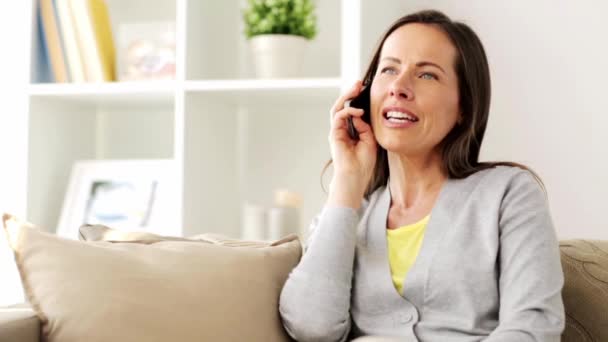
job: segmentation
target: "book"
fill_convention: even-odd
[[[59,31],[63,39],[62,39],[70,78],[72,82],[83,82],[86,80],[80,51],[79,42],[76,35],[74,20],[70,4],[68,0],[53,0],[57,10]]]
[[[114,48],[110,21],[106,3],[102,0],[69,0],[73,11],[73,16],[75,19],[77,36],[80,45],[85,73],[87,77],[87,81],[94,82],[115,81],[115,66]]]
[[[58,29],[53,1],[54,0],[40,0],[40,10],[44,35],[44,40],[46,44],[50,65],[55,82],[69,82],[66,64],[61,45],[61,37]]]
[[[91,15],[100,59],[105,82],[106,81],[116,81],[116,57],[115,48],[108,8],[105,0],[89,0]]]
[[[59,18],[59,13],[56,5],[56,1],[52,0],[53,11],[58,34],[59,34],[59,43],[63,60],[65,66],[66,74],[67,79],[66,82],[70,82],[72,80],[72,76],[69,67],[69,63],[65,45],[65,40],[61,30]]]
[[[37,42],[38,48],[36,49],[35,60],[35,67],[34,69],[36,73],[33,79],[34,82],[47,83],[51,83],[55,81],[51,70],[48,52],[47,44],[44,33],[41,12],[38,5],[36,13],[37,27]]]

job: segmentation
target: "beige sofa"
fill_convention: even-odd
[[[562,341],[582,342],[589,341],[608,341],[608,241],[568,240],[560,243],[562,263],[566,280],[563,295],[566,308],[567,319],[565,332],[562,337]],[[41,323],[32,310],[25,305],[0,309],[0,342],[39,342]],[[381,338],[365,338],[360,341],[387,341]]]

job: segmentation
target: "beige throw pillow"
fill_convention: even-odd
[[[290,271],[299,261],[302,247],[295,236],[259,248],[225,246],[202,239],[173,241],[159,239],[153,242],[148,238],[144,244],[132,241],[126,243],[101,241],[87,242],[68,240],[40,231],[30,224],[22,222],[9,215],[3,215],[3,224],[14,252],[28,299],[41,319],[43,336],[50,342],[117,341],[289,341],[282,327],[278,311],[278,301],[281,289]]]

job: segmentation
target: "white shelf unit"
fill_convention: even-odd
[[[376,2],[357,0],[317,0],[318,35],[308,48],[301,79],[262,80],[254,78],[250,56],[244,36],[241,13],[245,0],[154,0],[143,2],[136,0],[107,0],[115,36],[121,24],[151,20],[176,21],[177,71],[175,81],[123,82],[96,84],[38,84],[36,66],[38,30],[32,30],[31,83],[28,88],[28,135],[27,219],[52,231],[56,227],[73,162],[82,159],[171,159],[175,161],[175,186],[179,188],[181,210],[175,213],[175,224],[181,227],[184,236],[210,232],[240,237],[240,216],[243,203],[250,202],[269,207],[272,203],[273,190],[286,187],[303,195],[302,229],[323,205],[325,197],[320,184],[320,171],[330,155],[327,140],[330,108],[343,89],[359,77],[379,34],[403,8],[402,2],[385,0]],[[32,0],[32,24],[36,25],[35,15],[36,0]]]

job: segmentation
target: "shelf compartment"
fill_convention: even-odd
[[[167,22],[176,23],[177,6],[176,0],[151,0],[145,2],[145,10],[142,10],[142,2],[135,0],[108,0],[106,1],[117,58],[122,55],[124,45],[122,41],[123,33],[123,27],[126,25],[153,22]],[[33,26],[31,42],[32,60],[30,77],[31,83],[42,84],[54,84],[49,82],[50,77],[48,68],[45,67],[41,36],[42,32],[38,18],[38,13],[34,4],[32,14],[32,22]],[[182,41],[175,35],[175,42]],[[117,70],[121,69],[117,62]]]
[[[252,58],[249,48],[249,43],[245,36],[242,14],[245,7],[245,1],[237,0],[209,1],[188,0],[187,5],[186,36],[186,79],[190,80],[205,79],[240,79],[254,77]],[[303,77],[311,78],[324,77],[339,77],[341,72],[340,66],[341,28],[341,12],[340,1],[316,1],[316,11],[318,28],[316,37],[311,41],[303,57],[302,73]]]
[[[209,232],[226,234],[238,238],[242,232],[241,211],[244,203],[248,202],[270,207],[275,189],[286,188],[301,194],[304,202],[301,213],[301,228],[304,229],[323,204],[324,196],[320,183],[320,171],[330,155],[327,140],[329,129],[328,106],[322,102],[312,102],[304,106],[295,105],[291,102],[277,102],[277,95],[271,95],[266,102],[260,99],[245,106],[242,100],[233,101],[240,88],[230,88],[233,90],[187,92],[185,101],[184,206],[184,220],[185,234],[197,234]],[[274,92],[274,87],[259,90],[267,95]],[[338,93],[338,88],[324,91]],[[293,94],[301,94],[301,89]]]
[[[48,97],[31,97],[30,102],[28,145],[28,218],[44,227],[55,228],[58,219],[73,163],[78,160],[123,159],[172,159],[174,154],[174,114],[172,101],[160,106],[155,104],[131,102],[121,106],[89,102],[66,101],[62,98]]]

